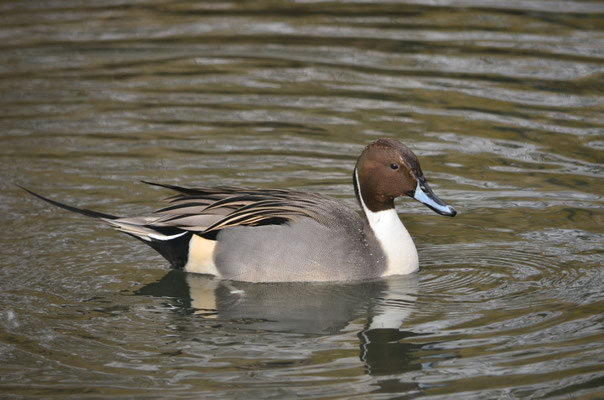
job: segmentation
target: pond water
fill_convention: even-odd
[[[604,3],[596,1],[292,1],[55,1],[7,1],[0,3],[0,223],[5,226],[0,245],[0,398],[372,398],[604,398],[604,211],[604,23]],[[241,284],[170,271],[168,264],[148,247],[89,219],[47,205],[18,189],[16,183],[67,203],[125,216],[146,214],[160,206],[166,191],[139,183],[140,179],[193,186],[222,184],[268,188],[292,188],[329,194],[357,208],[351,183],[352,168],[364,145],[379,137],[396,137],[414,149],[435,192],[460,211],[456,218],[442,218],[409,198],[397,200],[397,210],[418,246],[421,269],[417,274],[374,281],[328,284]]]

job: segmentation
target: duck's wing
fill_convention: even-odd
[[[160,227],[173,227],[205,236],[213,236],[221,229],[237,226],[253,226],[271,224],[280,224],[303,217],[308,217],[320,221],[324,215],[328,214],[330,208],[334,207],[335,200],[318,194],[290,190],[276,189],[252,189],[226,186],[216,187],[185,188],[177,186],[152,183],[149,184],[168,188],[179,193],[167,199],[169,205],[155,212],[157,218],[152,221],[148,220],[144,223]],[[121,220],[112,220],[115,224]]]
[[[124,218],[109,214],[72,206],[47,198],[28,189],[22,188],[27,192],[55,206],[99,220],[119,230],[144,242],[156,250],[178,269],[186,265],[191,237],[195,234],[208,239],[215,239],[218,232],[223,229],[238,226],[252,226],[272,224],[280,224],[306,217],[312,218],[320,222],[325,221],[342,207],[338,202],[329,197],[311,193],[286,190],[260,190],[232,187],[188,188],[159,184],[153,184],[174,190],[179,193],[168,199],[169,205],[157,211],[153,215],[145,217]]]

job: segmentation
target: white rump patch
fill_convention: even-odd
[[[193,273],[208,274],[217,276],[221,276],[217,269],[214,262],[214,250],[216,245],[216,241],[205,239],[195,234],[193,234],[189,243],[189,249],[188,260],[184,267],[185,271]]]

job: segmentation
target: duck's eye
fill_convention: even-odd
[[[393,162],[393,163],[390,164],[390,168],[393,170],[397,170],[399,168],[398,164]]]

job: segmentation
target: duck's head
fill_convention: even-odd
[[[456,210],[437,197],[428,185],[416,156],[407,146],[394,139],[378,139],[367,146],[359,158],[355,167],[353,180],[357,197],[363,206],[373,212],[377,212],[394,208],[394,198],[405,195],[411,197],[427,206],[438,214],[452,217],[456,215]]]

